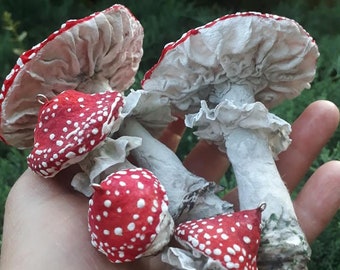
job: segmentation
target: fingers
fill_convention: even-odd
[[[195,174],[204,178],[209,181],[218,182],[222,177],[228,168],[229,166],[229,162],[227,158],[225,153],[220,152],[216,146],[212,144],[208,144],[205,140],[200,140],[193,149],[188,155],[184,161],[184,166],[190,171]]]
[[[159,140],[169,148],[175,152],[184,133],[186,127],[185,126],[183,118],[179,118],[175,121],[171,122],[163,132],[163,133],[159,139]]]
[[[303,188],[294,202],[296,212],[300,224],[307,237],[308,242],[312,242],[325,228],[340,207],[340,161],[331,161],[322,166],[312,175]]]
[[[53,269],[65,269],[71,266],[65,262],[71,258],[68,248],[72,251],[80,254],[85,252],[88,240],[86,213],[87,213],[87,200],[81,196],[69,195],[63,185],[58,185],[55,179],[44,179],[27,170],[15,184],[10,193],[7,200],[6,205],[3,243],[1,253],[5,259],[2,263],[5,269],[39,269],[42,265],[46,266],[48,265]],[[81,244],[77,242],[80,239],[84,241]]]
[[[235,211],[239,211],[240,209],[240,204],[238,194],[238,189],[236,188],[234,188],[224,196],[223,199],[224,200],[232,204],[233,204],[234,209]]]
[[[321,150],[335,131],[339,122],[339,110],[334,104],[328,101],[317,101],[308,106],[298,119],[293,123],[291,136],[292,142],[287,150],[279,155],[277,166],[282,178],[286,183],[289,190],[292,191],[303,177]]]
[[[191,152],[189,153],[184,162],[184,166],[191,172],[208,180],[218,182],[221,178],[227,169],[229,165],[228,161],[225,154],[220,152],[215,145],[209,144],[203,140],[198,142]],[[185,129],[185,125],[183,119],[179,118],[177,120],[169,124],[167,128],[164,130],[162,135],[159,139],[161,142],[168,146],[171,150],[176,151],[180,141],[184,133]]]

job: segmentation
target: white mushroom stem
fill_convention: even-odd
[[[310,249],[302,231],[298,223],[290,196],[286,187],[281,179],[271,153],[268,146],[267,140],[255,132],[243,129],[237,129],[230,134],[226,140],[227,153],[232,165],[237,181],[240,204],[241,209],[249,209],[264,200],[267,204],[267,208],[263,213],[262,217],[264,224],[260,249],[258,259],[258,264],[261,269],[292,269],[291,265],[299,265],[298,269],[304,269],[310,254]]]
[[[233,167],[237,183],[241,210],[255,208],[262,202],[266,202],[268,208],[263,212],[262,219],[264,225],[259,256],[259,263],[260,269],[306,269],[306,264],[310,256],[310,248],[298,223],[290,195],[278,172],[274,158],[276,154],[286,148],[288,136],[282,136],[281,122],[282,120],[271,114],[259,103],[255,103],[253,90],[246,85],[218,85],[209,100],[214,104],[218,99],[222,102],[215,108],[210,109],[203,106],[198,114],[187,115],[186,124],[191,127],[195,125],[199,127],[197,133],[201,138],[208,139],[212,133],[222,135],[228,157]],[[270,125],[269,121],[273,119],[274,127],[272,131],[268,131]],[[233,111],[228,111],[229,108],[237,108]],[[249,111],[244,110],[249,104]],[[223,109],[217,107],[223,105]],[[279,142],[283,145],[274,144]],[[254,109],[258,107],[263,109]]]
[[[120,135],[136,136],[142,138],[142,145],[132,150],[131,153],[139,166],[148,169],[153,172],[165,188],[167,192],[169,200],[169,211],[174,218],[182,213],[178,213],[182,205],[184,197],[189,193],[199,190],[204,191],[208,183],[206,180],[191,173],[185,168],[177,156],[168,148],[156,139],[135,119],[129,118],[124,121],[119,130]],[[222,200],[214,194],[214,190],[202,193],[197,195],[198,198],[194,207],[189,212],[185,211],[176,222],[214,216],[220,213],[230,212],[233,206]]]

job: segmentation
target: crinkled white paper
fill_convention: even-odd
[[[162,261],[174,267],[172,270],[225,270],[226,268],[222,266],[219,262],[215,261],[199,252],[193,250],[191,251],[185,250],[180,248],[170,247],[163,251],[162,256]]]
[[[289,137],[291,130],[290,124],[280,118],[269,112],[263,104],[259,102],[257,102],[240,106],[236,106],[230,101],[227,100],[222,102],[213,109],[209,109],[205,101],[201,101],[201,108],[197,114],[186,115],[185,122],[188,127],[193,127],[198,126],[198,129],[195,133],[198,137],[217,144],[220,150],[224,152],[226,151],[225,144],[226,137],[236,128],[240,128],[249,129],[262,134],[264,137],[268,138],[268,142],[274,156],[287,149],[291,141]]]
[[[71,183],[74,189],[82,193],[86,196],[91,196],[93,191],[90,187],[90,183],[98,183],[111,173],[118,170],[133,167],[126,159],[131,150],[141,145],[142,141],[141,138],[128,136],[123,136],[117,139],[106,138],[101,146],[96,148],[87,155],[85,159],[80,162],[79,164],[84,171],[75,175]]]
[[[148,92],[143,90],[130,90],[130,93],[126,96],[125,101],[125,105],[123,108],[122,113],[123,117],[132,117],[138,120],[138,122],[144,126],[153,137],[158,137],[164,128],[171,122],[176,119],[171,115],[170,103],[168,98],[160,95],[161,93],[152,92]]]

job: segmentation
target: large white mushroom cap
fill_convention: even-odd
[[[75,89],[79,91],[92,93],[106,91],[112,89],[119,91],[124,91],[132,84],[143,53],[142,45],[143,37],[143,28],[139,22],[128,9],[121,5],[115,5],[101,12],[97,12],[80,20],[70,20],[63,24],[59,30],[53,33],[43,41],[21,55],[11,72],[5,80],[0,93],[0,110],[1,116],[0,139],[9,144],[19,148],[31,147],[33,143],[33,130],[35,126],[40,105],[36,100],[37,94],[41,94],[50,99],[67,89]]]
[[[296,97],[304,89],[310,87],[310,83],[314,78],[316,67],[316,60],[319,55],[317,45],[309,34],[296,22],[290,19],[274,15],[250,12],[227,15],[198,28],[190,30],[175,42],[168,44],[164,49],[158,63],[147,72],[142,82],[143,88],[149,91],[160,91],[170,98],[175,110],[179,113],[195,113],[200,109],[200,100],[206,100],[210,108],[219,103],[220,98],[234,85],[244,85],[252,89],[256,100],[262,102],[268,107],[272,107],[284,100]]]

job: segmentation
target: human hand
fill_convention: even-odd
[[[57,175],[54,179],[43,179],[28,170],[17,180],[8,197],[6,208],[0,269],[10,270],[15,269],[90,269],[158,269],[161,267],[151,258],[142,259],[133,263],[114,265],[109,262],[91,246],[87,225],[87,217],[88,199],[70,188],[70,180],[76,168],[70,168]],[[339,122],[339,111],[331,102],[319,101],[309,106],[293,125],[293,131],[291,135],[293,142],[287,151],[281,154],[277,165],[282,176],[290,190],[294,189],[307,170],[318,153],[334,132]],[[294,203],[299,220],[308,240],[312,242],[326,226],[340,206],[340,162],[332,161],[323,165],[313,174],[297,197]],[[224,154],[220,153],[216,148],[202,141],[193,149],[184,162],[185,166],[194,173],[212,181],[218,181],[228,168],[229,164]],[[172,149],[175,150],[184,131],[184,125],[179,121],[169,126],[161,140]],[[227,200],[237,205],[237,189],[226,196]]]

